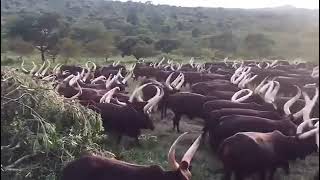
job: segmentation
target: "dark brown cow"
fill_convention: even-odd
[[[175,151],[176,145],[186,133],[184,133],[178,137],[172,145],[169,151],[168,156],[168,162],[172,169],[171,171],[165,171],[161,166],[155,165],[148,166],[132,164],[122,161],[91,155],[84,156],[68,164],[63,170],[62,176],[62,180],[191,180],[191,173],[189,170],[190,165],[193,157],[200,144],[201,135],[198,137],[185,154],[179,164],[175,158]]]

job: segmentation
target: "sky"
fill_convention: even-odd
[[[243,8],[248,9],[255,8],[276,7],[280,6],[289,5],[299,8],[315,9],[319,9],[319,0],[132,0],[130,1],[138,2],[142,2],[151,1],[154,5],[160,4],[164,4],[177,6],[192,7],[214,7],[235,8]],[[119,0],[122,1],[129,1],[127,0]]]

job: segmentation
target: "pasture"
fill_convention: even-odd
[[[77,101],[67,101],[53,91],[50,84],[35,80],[19,71],[15,71],[14,68],[19,69],[21,61],[7,62],[8,66],[1,66],[1,77],[7,81],[1,81],[1,164],[2,168],[1,175],[2,179],[59,179],[63,167],[69,162],[77,158],[83,153],[87,151],[108,155],[108,151],[114,154],[121,160],[133,163],[150,165],[154,164],[159,165],[168,170],[167,153],[172,143],[181,133],[175,132],[172,128],[173,112],[168,112],[167,118],[161,119],[159,112],[152,113],[152,117],[155,127],[154,131],[145,130],[140,137],[141,146],[133,145],[131,138],[125,138],[119,146],[115,145],[114,139],[110,136],[105,135],[102,129],[99,115],[91,110],[80,105]],[[207,142],[206,143],[199,148],[192,161],[192,180],[218,180],[222,178],[222,174],[216,171],[223,167],[211,149]],[[290,163],[290,175],[286,176],[282,170],[278,170],[275,177],[276,180],[312,180],[319,169],[319,154],[315,153],[302,160],[295,161]],[[177,157],[181,157],[195,139],[202,131],[203,120],[198,118],[190,119],[183,116],[180,125],[181,131],[190,133],[178,144]],[[141,82],[141,78],[137,81],[130,80],[127,90],[131,93]],[[72,60],[71,63],[84,65],[85,60]],[[26,60],[26,68],[31,69],[31,60]],[[95,61],[101,65],[105,64],[104,59]],[[188,91],[189,87],[183,87],[181,91]],[[128,59],[120,63],[135,61]]]

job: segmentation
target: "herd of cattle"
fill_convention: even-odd
[[[166,171],[158,166],[142,166],[93,155],[86,155],[70,163],[63,169],[62,180],[86,180],[90,179],[101,180],[161,180],[191,180],[190,164],[191,160],[199,146],[206,142],[204,137],[208,136],[210,145],[223,164],[224,179],[229,180],[234,175],[236,180],[240,180],[257,173],[261,179],[272,179],[276,169],[280,168],[289,174],[289,161],[304,157],[318,150],[319,142],[319,67],[308,63],[291,63],[282,60],[266,61],[231,61],[226,59],[220,62],[210,63],[195,63],[192,58],[189,63],[183,64],[163,59],[157,62],[146,62],[142,60],[130,65],[122,65],[118,62],[105,66],[100,67],[88,60],[85,67],[58,64],[51,70],[49,61],[43,63],[39,68],[34,62],[32,70],[27,70],[22,62],[21,68],[23,72],[43,81],[54,82],[56,92],[70,100],[76,99],[80,104],[101,114],[104,130],[117,135],[117,142],[121,141],[122,136],[133,137],[139,143],[138,137],[143,129],[154,129],[152,114],[159,110],[162,118],[166,116],[167,109],[171,109],[175,115],[173,119],[173,129],[180,133],[179,122],[183,114],[191,118],[197,117],[203,119],[203,131],[187,151],[181,161],[177,162],[175,158],[175,149],[176,145],[186,133],[181,134],[172,145],[168,154],[168,163],[172,167],[172,171]],[[146,77],[142,82],[132,93],[128,92],[128,80],[135,81],[140,77]],[[186,85],[190,86],[190,92],[182,92],[181,88]]]

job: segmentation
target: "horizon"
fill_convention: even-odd
[[[150,1],[152,4],[157,5],[168,5],[172,6],[191,7],[206,7],[215,8],[219,7],[228,8],[253,9],[268,8],[273,8],[285,6],[291,6],[297,8],[301,8],[313,10],[319,10],[319,1],[317,0],[303,0],[305,1],[297,0],[280,0],[282,1],[276,0],[240,0],[242,1],[236,0],[196,0],[198,1],[190,0],[112,0],[115,1],[128,2],[128,1],[145,3],[146,2]]]

